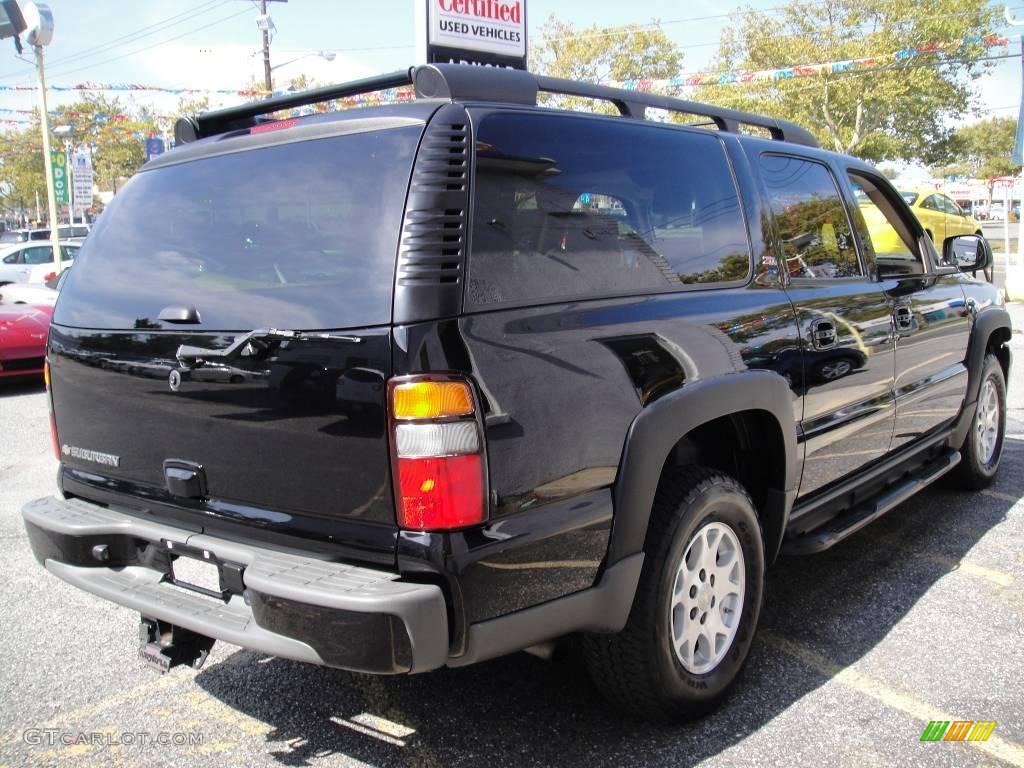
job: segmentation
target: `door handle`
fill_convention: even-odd
[[[838,339],[836,328],[832,321],[824,319],[817,319],[811,323],[811,335],[812,345],[815,349],[822,350],[832,349],[836,344]]]
[[[913,325],[913,314],[909,306],[903,305],[898,305],[894,311],[894,320],[897,331],[904,331],[911,330]]]

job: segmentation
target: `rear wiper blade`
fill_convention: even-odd
[[[362,344],[362,337],[324,332],[311,332],[276,329],[257,329],[235,338],[231,345],[222,349],[213,349],[188,345],[180,345],[176,353],[177,360],[183,368],[191,368],[201,365],[208,360],[219,362],[263,356],[274,342],[289,341],[325,340]]]

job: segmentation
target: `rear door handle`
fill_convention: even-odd
[[[812,345],[815,349],[822,350],[832,349],[837,344],[837,333],[835,325],[832,321],[824,319],[817,319],[811,323],[811,335]]]
[[[897,331],[904,331],[911,330],[913,325],[913,313],[909,306],[904,305],[900,305],[895,308],[894,315],[894,320]]]

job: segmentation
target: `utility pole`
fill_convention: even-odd
[[[38,72],[43,151],[44,157],[45,170],[47,177],[47,192],[51,241],[56,273],[61,274],[61,254],[59,240],[59,223],[53,181],[53,170],[50,146],[49,127],[44,64],[43,44],[36,43],[34,47]]]
[[[262,36],[265,88],[267,92],[266,98],[271,98],[273,95],[273,88],[270,57],[270,26],[269,21],[262,25]],[[260,6],[261,16],[266,19],[267,17],[267,5],[266,0],[260,0]]]

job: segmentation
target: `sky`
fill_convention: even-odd
[[[45,51],[48,84],[62,86],[84,83],[125,83],[206,89],[240,89],[255,76],[262,82],[261,39],[255,22],[259,5],[251,0],[163,0],[96,0],[89,2],[48,0],[55,22],[54,40]],[[414,0],[291,0],[268,3],[276,31],[270,51],[277,83],[304,73],[325,84],[405,68],[414,62]],[[529,32],[533,35],[551,13],[578,26],[611,26],[661,20],[665,32],[684,50],[684,73],[706,72],[730,13],[748,5],[759,9],[776,8],[780,0],[755,0],[749,3],[709,0],[681,3],[676,0],[631,0],[627,3],[595,0],[527,0]],[[995,115],[1015,117],[1021,99],[1021,61],[1017,58],[1003,61],[976,84],[980,113],[964,121]],[[30,54],[19,60],[11,41],[0,41],[0,85],[35,85],[35,68]],[[142,92],[111,94],[153,107],[160,114],[172,114],[178,97]],[[26,110],[37,107],[35,92],[0,92],[0,109]],[[991,31],[1013,37],[1010,52],[1019,54],[1024,27],[1004,26]],[[80,94],[49,92],[50,108],[78,99]],[[236,95],[211,95],[212,106],[225,106],[247,100]],[[1024,21],[1024,0],[1009,0],[1011,12]],[[330,63],[317,54],[322,50],[336,53]],[[14,114],[0,111],[0,119],[14,119]]]

